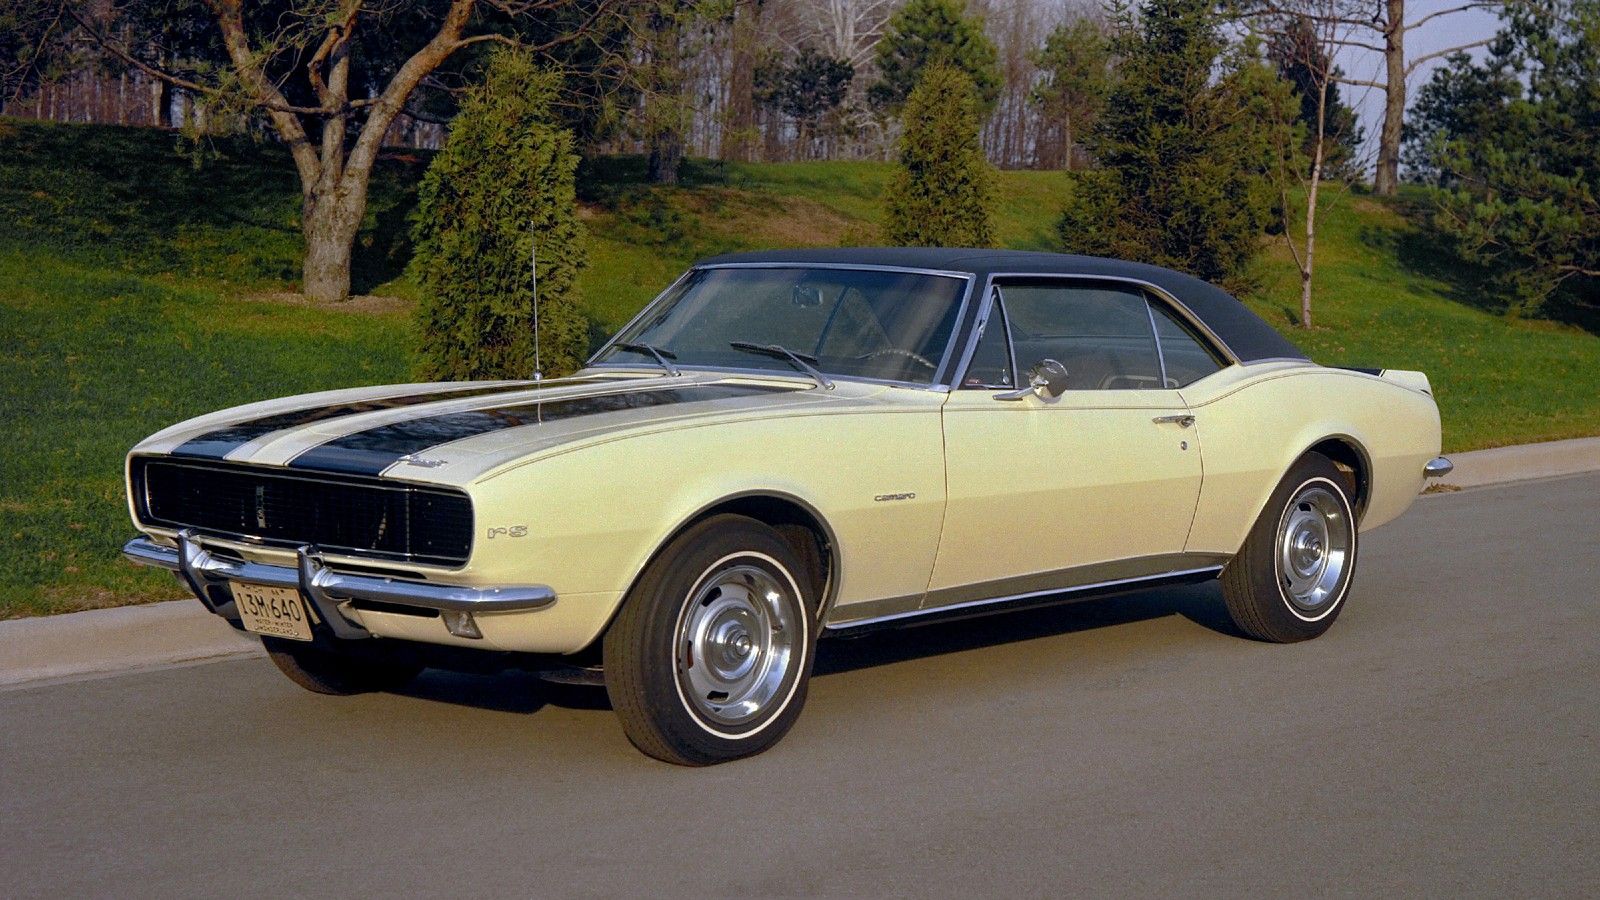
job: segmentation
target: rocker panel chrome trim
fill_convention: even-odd
[[[1145,557],[1036,574],[1017,578],[941,589],[922,596],[891,598],[852,605],[845,610],[864,612],[861,617],[830,622],[825,626],[828,634],[850,633],[877,629],[924,618],[959,618],[1018,607],[1084,599],[1169,583],[1207,580],[1220,572],[1228,558],[1218,554],[1175,554]],[[1180,568],[1171,567],[1177,560],[1187,564]]]

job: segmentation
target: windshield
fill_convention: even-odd
[[[795,371],[794,363],[780,352],[759,352],[776,345],[814,364],[821,373],[931,385],[952,333],[966,286],[965,278],[911,272],[797,267],[698,269],[656,302],[639,321],[622,333],[598,362],[656,365],[650,347],[678,366]]]

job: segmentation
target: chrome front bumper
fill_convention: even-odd
[[[489,613],[536,610],[552,605],[557,597],[550,587],[538,585],[475,588],[336,572],[326,567],[317,548],[308,546],[297,549],[297,565],[293,568],[222,558],[203,548],[189,530],[178,533],[176,548],[166,547],[144,537],[132,539],[123,547],[123,555],[134,563],[172,570],[210,610],[231,619],[238,618],[213,600],[210,588],[233,580],[297,589],[315,608],[319,618],[328,624],[335,637],[350,639],[370,637],[368,632],[348,620],[337,607],[346,601],[368,601],[445,612]]]
[[[1443,477],[1453,471],[1453,464],[1447,457],[1439,456],[1425,464],[1423,473],[1425,478],[1434,478]]]

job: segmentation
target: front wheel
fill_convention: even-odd
[[[749,518],[722,514],[695,525],[671,543],[645,571],[603,639],[603,664],[608,695],[630,741],[647,755],[679,765],[706,765],[760,753],[774,744],[791,728],[803,705],[815,652],[812,587],[794,550],[774,529]]]
[[[1317,637],[1328,629],[1338,616],[1351,585],[1357,558],[1358,529],[1347,476],[1325,456],[1309,453],[1293,466],[1273,494],[1237,556],[1228,565],[1221,577],[1224,601],[1233,623],[1251,637],[1271,642],[1293,642]]]

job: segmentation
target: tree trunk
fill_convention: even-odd
[[[349,298],[351,285],[351,265],[354,241],[358,231],[365,206],[364,191],[339,194],[329,191],[331,195],[324,202],[313,196],[305,200],[303,231],[306,243],[303,267],[302,290],[307,299],[319,302],[336,303]]]
[[[1305,223],[1305,253],[1300,266],[1301,282],[1301,326],[1309,330],[1312,326],[1312,286],[1314,267],[1317,204],[1325,155],[1328,88],[1332,74],[1324,71],[1319,78],[1316,114],[1317,118],[1314,149],[1307,192],[1307,207]]]
[[[152,125],[159,128],[168,128],[173,127],[172,107],[173,101],[173,90],[170,84],[160,79],[153,79],[150,86],[152,98]]]
[[[726,81],[724,126],[721,159],[738,161],[751,161],[757,141],[756,114],[753,95],[756,54],[759,48],[761,4],[735,6],[731,38],[731,67]]]
[[[1320,171],[1323,161],[1323,140],[1318,140],[1307,196],[1305,252],[1301,269],[1301,326],[1309,330],[1312,326],[1312,289],[1314,266],[1317,203],[1321,177]]]
[[[674,133],[663,133],[658,135],[651,142],[648,164],[648,178],[651,183],[669,185],[677,185],[679,178],[679,171],[683,155],[683,147],[681,135]]]
[[[1400,147],[1406,100],[1406,63],[1404,45],[1405,0],[1386,0],[1387,28],[1385,34],[1385,59],[1386,69],[1384,118],[1381,129],[1373,192],[1381,196],[1393,196],[1397,191]]]

